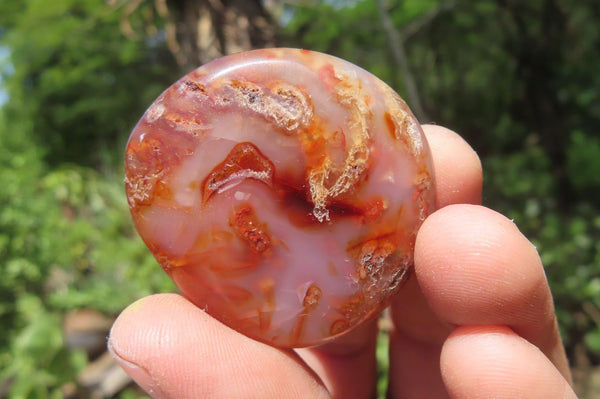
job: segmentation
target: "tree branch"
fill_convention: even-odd
[[[441,14],[447,11],[449,11],[456,6],[456,3],[452,1],[441,4],[435,7],[431,10],[426,13],[421,17],[413,22],[407,25],[402,31],[401,35],[405,41],[425,27],[431,23]]]
[[[377,5],[384,31],[386,35],[392,54],[394,62],[401,72],[407,93],[409,103],[415,115],[420,122],[428,119],[421,102],[420,96],[415,83],[414,77],[409,67],[404,45],[404,40],[401,34],[396,30],[388,13],[384,5],[384,0],[377,0]]]

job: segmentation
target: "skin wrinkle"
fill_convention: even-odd
[[[448,335],[452,328],[452,326],[441,320],[434,314],[428,302],[420,290],[416,277],[413,275],[393,300],[390,312],[394,323],[393,330],[400,332],[409,339],[416,341],[421,341],[430,344],[434,344],[441,345]]]
[[[301,357],[321,378],[333,398],[345,398],[349,395],[359,395],[359,392],[375,392],[376,366],[375,352],[377,329],[377,321],[375,319],[359,327],[349,334],[332,343],[314,348],[304,348],[295,350]],[[348,370],[358,371],[361,376],[361,380],[346,381],[344,377]]]
[[[119,345],[109,338],[107,347],[110,354],[130,375],[132,375],[137,382],[142,385],[145,390],[155,398],[164,396],[160,386],[160,380],[153,377],[147,369],[121,355],[121,351],[116,347]]]
[[[575,398],[574,394],[567,381],[562,379],[554,367],[546,367],[550,362],[536,347],[505,326],[470,326],[461,328],[454,332],[444,346],[441,357],[442,375],[454,398],[523,398]],[[515,363],[514,359],[517,352],[524,361]],[[514,384],[515,379],[522,379],[522,384]],[[464,351],[470,347],[472,351]],[[466,375],[465,370],[470,371]]]
[[[443,399],[448,397],[439,373],[439,362],[441,346],[438,342],[432,343],[410,337],[406,335],[401,331],[394,329],[390,333],[390,367],[395,373],[389,378],[388,397],[393,398],[430,398]]]

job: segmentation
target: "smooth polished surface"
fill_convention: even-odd
[[[371,74],[343,60],[320,53],[291,49],[269,49],[237,54],[216,60],[190,73],[170,87],[150,106],[132,133],[126,151],[126,188],[131,211],[138,231],[163,268],[191,301],[225,324],[253,338],[277,346],[294,347],[318,345],[349,330],[378,313],[386,304],[386,299],[398,289],[412,266],[415,234],[423,220],[434,209],[433,177],[429,150],[417,121],[397,94]]]

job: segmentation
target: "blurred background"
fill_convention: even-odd
[[[600,2],[589,0],[333,0],[325,1],[295,0],[0,0],[0,398],[135,398],[143,396],[105,353],[106,335],[115,316],[131,301],[151,293],[176,290],[133,230],[124,193],[122,159],[128,134],[155,97],[183,74],[220,55],[255,48],[275,46],[301,47],[334,54],[364,67],[391,85],[405,98],[421,122],[444,125],[462,134],[480,155],[484,169],[484,204],[510,216],[539,249],[553,290],[561,329],[581,398],[600,398],[600,33]],[[386,337],[383,333],[378,350],[381,368],[380,393],[385,391]]]

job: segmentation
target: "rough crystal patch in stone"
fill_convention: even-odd
[[[433,176],[429,150],[418,123],[401,98],[373,75],[341,59],[312,51],[289,49],[266,49],[223,57],[195,70],[171,86],[150,106],[133,131],[126,150],[126,189],[131,212],[138,231],[157,260],[189,299],[225,324],[253,338],[272,345],[290,347],[318,345],[340,335],[378,314],[409,273],[412,263],[416,231],[434,206]]]

